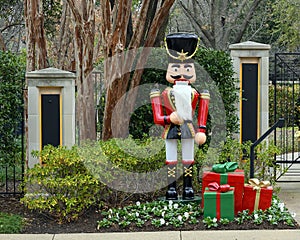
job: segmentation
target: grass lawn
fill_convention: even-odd
[[[0,234],[13,234],[13,233],[17,234],[21,232],[23,224],[23,220],[21,216],[7,213],[4,213],[0,212]]]

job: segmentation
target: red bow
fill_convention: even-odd
[[[217,182],[212,182],[208,184],[208,187],[210,191],[224,192],[228,192],[230,189],[230,185],[228,184],[219,185]]]

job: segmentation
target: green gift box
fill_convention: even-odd
[[[234,218],[234,188],[230,188],[230,190],[226,192],[212,191],[210,191],[208,187],[206,187],[204,193],[204,217],[208,217],[220,219],[221,218],[226,218],[229,220],[233,220]]]

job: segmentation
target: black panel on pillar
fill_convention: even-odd
[[[258,126],[257,127],[258,121],[258,64],[243,63],[242,66],[242,127],[241,131],[242,137],[242,143],[249,140],[253,142],[257,140]]]
[[[50,144],[54,146],[59,146],[60,144],[60,95],[58,94],[43,94],[41,95],[42,123],[42,148],[46,145]]]

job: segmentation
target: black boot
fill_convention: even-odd
[[[166,200],[177,200],[178,198],[178,196],[176,188],[176,165],[168,165],[168,171],[167,175],[168,183],[168,189],[166,193]]]
[[[192,164],[186,165],[187,164],[183,164],[184,171],[183,176],[183,196],[182,196],[184,200],[190,200],[194,199],[194,191],[192,185]]]

